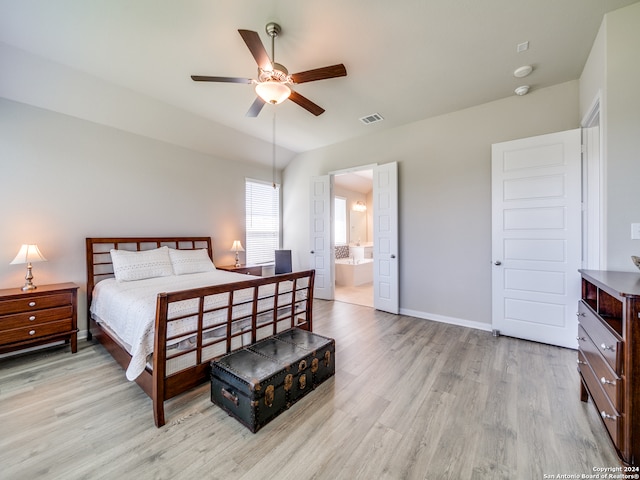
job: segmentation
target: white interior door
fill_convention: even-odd
[[[577,320],[575,314],[580,294],[581,238],[581,172],[580,129],[496,144],[492,145],[492,255],[494,264],[492,278],[493,329],[501,334],[576,349]]]
[[[315,268],[314,297],[320,299],[333,300],[335,291],[334,280],[334,262],[332,224],[332,178],[329,174],[324,176],[313,177],[311,182],[310,221],[310,240],[311,268]]]
[[[399,286],[398,263],[398,197],[397,174],[397,162],[376,166],[373,171],[373,204],[374,268],[374,305],[376,309],[396,314],[399,313]]]

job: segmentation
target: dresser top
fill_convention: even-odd
[[[57,283],[59,284],[39,285],[38,284],[36,290],[23,291],[20,287],[4,289],[0,289],[0,297],[14,297],[45,294],[62,290],[77,289],[80,287],[73,283]]]
[[[624,272],[614,271],[592,270],[585,270],[581,269],[580,272],[584,278],[591,281],[598,286],[602,288],[612,290],[624,297],[640,297],[640,272]]]

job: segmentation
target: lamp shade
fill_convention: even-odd
[[[270,80],[264,82],[258,83],[255,88],[257,95],[262,98],[265,102],[273,104],[280,104],[290,96],[291,92],[290,88],[286,84]]]
[[[236,252],[241,251],[245,251],[242,245],[240,240],[234,240],[233,245],[232,243],[231,251],[235,251]]]
[[[9,264],[23,264],[35,262],[48,261],[41,252],[36,244],[23,244],[15,258]]]

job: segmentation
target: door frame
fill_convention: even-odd
[[[603,269],[606,264],[606,229],[605,160],[605,140],[601,114],[602,92],[599,90],[581,123],[582,131],[582,144],[583,148],[582,183],[583,203],[582,207],[583,229],[582,233],[583,247],[582,267],[588,269]],[[593,130],[598,126],[597,135]]]
[[[332,284],[332,300],[335,300],[335,249],[334,226],[335,217],[334,206],[334,201],[335,193],[333,189],[334,181],[334,176],[366,170],[374,170],[379,165],[375,163],[359,166],[351,167],[344,169],[334,170],[327,173],[329,177],[331,186],[332,186],[330,197],[331,208],[330,221],[330,236],[331,234],[330,243],[330,248],[331,276],[329,280]]]
[[[381,164],[375,163],[351,167],[344,169],[330,171],[328,174],[330,181],[330,185],[333,185],[335,176],[348,173],[352,173],[364,170],[373,170],[374,183],[373,188],[375,197],[376,188],[375,183],[375,173],[377,169],[387,164]],[[331,208],[330,225],[331,223],[330,254],[330,261],[333,267],[335,263],[335,241],[333,237],[333,224],[334,220],[333,201],[334,192],[332,188],[330,198]],[[385,312],[399,314],[399,294],[396,294],[396,308],[392,309],[385,306],[382,307]],[[374,267],[374,308],[377,308],[381,305],[376,305],[376,297],[375,289],[377,273],[377,269]],[[330,272],[331,277],[329,280],[335,286],[335,269],[331,267]],[[394,250],[392,258],[397,267],[397,262],[398,252]],[[399,291],[399,275],[395,275],[396,279],[395,289]],[[374,198],[373,215],[375,219],[375,208],[376,202]],[[400,234],[396,226],[396,237]],[[396,193],[398,188],[396,178]],[[398,210],[395,216],[399,215]],[[332,295],[333,300],[336,295]],[[374,241],[374,250],[375,248],[375,239]],[[332,291],[334,294],[335,288]],[[397,166],[395,171],[397,172]],[[374,235],[375,237],[375,228]]]

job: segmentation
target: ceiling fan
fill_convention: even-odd
[[[292,101],[316,116],[321,115],[325,110],[305,97],[290,88],[290,86],[308,82],[338,77],[347,75],[345,66],[340,64],[289,74],[287,69],[282,65],[274,62],[274,48],[275,38],[281,33],[281,27],[276,23],[271,22],[266,25],[266,32],[271,38],[271,59],[261,41],[257,32],[239,29],[238,31],[258,64],[258,79],[192,75],[191,77],[194,81],[254,84],[258,96],[246,114],[246,116],[257,117],[265,103],[279,104],[288,98]]]

